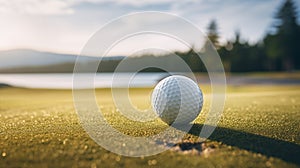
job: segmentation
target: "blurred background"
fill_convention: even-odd
[[[1,22],[0,31],[0,82],[2,86],[11,85],[30,87],[51,87],[58,88],[71,86],[71,75],[66,75],[73,72],[76,57],[90,37],[106,23],[115,18],[128,13],[153,10],[173,13],[189,20],[205,33],[214,45],[220,56],[227,74],[246,72],[273,72],[278,71],[292,73],[300,69],[300,15],[299,11],[300,1],[292,0],[267,0],[263,1],[255,0],[250,1],[232,0],[225,1],[217,0],[189,0],[185,1],[161,0],[146,0],[142,1],[130,0],[126,1],[120,0],[28,0],[24,1],[12,0],[8,1],[0,0],[0,18]],[[166,66],[175,66],[167,60],[172,55],[165,53],[154,53],[148,52],[131,55],[130,46],[137,46],[147,41],[155,41],[158,45],[162,45],[171,50],[185,61],[191,68],[193,72],[206,72],[205,68],[197,54],[201,54],[201,49],[183,47],[170,42],[162,37],[145,36],[141,38],[137,38],[122,46],[112,51],[108,55],[90,55],[80,61],[87,65],[97,60],[99,56],[104,57],[97,71],[107,73],[99,78],[99,86],[107,86],[111,77],[108,73],[113,72],[122,59],[128,56],[141,62],[150,61],[157,61],[166,62]],[[148,72],[164,72],[156,68],[149,68],[142,71],[148,73],[143,80],[149,79],[148,83],[139,86],[151,85],[165,75],[156,75]],[[143,26],[147,19],[134,23],[126,23],[134,26]],[[60,81],[50,86],[45,86],[50,81]],[[170,22],[158,19],[158,23],[165,24]],[[181,29],[180,24],[169,29]],[[289,82],[300,83],[292,78]],[[195,44],[201,39],[193,38]],[[116,31],[123,28],[116,26]],[[207,78],[201,81],[208,82]],[[258,82],[267,82],[262,79]],[[189,36],[188,30],[185,35]]]

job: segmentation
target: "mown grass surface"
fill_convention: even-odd
[[[249,86],[229,87],[226,102],[225,110],[217,128],[211,137],[203,143],[199,143],[198,135],[206,116],[210,102],[209,87],[203,86],[205,97],[205,105],[201,114],[196,120],[194,125],[183,141],[178,143],[173,149],[154,156],[134,158],[120,156],[104,149],[94,142],[81,127],[73,105],[72,91],[66,90],[54,90],[7,88],[0,89],[0,167],[300,167],[300,86]],[[120,115],[113,103],[109,89],[100,89],[96,92],[100,108],[107,120],[117,129],[126,134],[134,136],[147,136],[157,134],[168,126],[159,120],[152,121],[145,124],[130,121]],[[149,100],[150,88],[129,90],[133,105],[143,109],[149,107]]]

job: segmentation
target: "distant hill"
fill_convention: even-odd
[[[47,52],[42,52],[33,50],[29,50],[19,49],[18,50],[14,50],[0,51],[0,67],[1,69],[6,68],[25,67],[30,66],[39,66],[43,65],[56,64],[64,62],[74,62],[76,58],[74,55],[59,54]]]
[[[62,54],[47,52],[42,52],[33,50],[21,49],[17,49],[19,50],[14,50],[0,51],[0,73],[49,73],[68,72],[72,72],[77,56],[69,54]],[[106,61],[111,62],[123,60],[124,56],[113,56],[111,57],[102,57],[102,61]],[[86,63],[98,61],[99,58],[86,56],[87,57],[81,58],[81,63]]]
[[[0,88],[8,87],[12,87],[10,85],[2,83],[0,83]]]

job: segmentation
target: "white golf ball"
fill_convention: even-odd
[[[187,77],[178,75],[174,75],[165,78],[158,83],[154,89],[152,94],[151,101],[152,107],[156,114],[165,122],[170,125],[174,123],[175,124],[187,124],[193,121],[199,114],[202,108],[203,104],[203,98],[202,91],[194,81]]]

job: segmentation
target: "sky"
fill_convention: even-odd
[[[154,11],[168,12],[184,18],[196,25],[199,29],[205,32],[210,21],[214,18],[217,22],[221,38],[220,41],[233,40],[235,31],[239,30],[244,40],[254,43],[262,39],[265,34],[269,31],[274,20],[273,18],[283,0],[187,0],[183,1],[169,0],[0,0],[0,50],[19,49],[29,49],[62,53],[79,54],[90,37],[104,25],[110,21],[123,15],[135,12]],[[127,55],[126,44],[123,49],[119,47],[118,51],[111,52],[110,55]],[[131,40],[132,45],[137,45],[141,43],[141,38],[136,38],[140,40]],[[165,45],[166,42],[157,38],[157,45]],[[135,26],[143,26],[144,22],[135,22]],[[300,7],[300,1],[295,1],[298,8]],[[174,43],[173,49],[179,46]],[[180,30],[180,24],[175,27]],[[122,27],[116,27],[116,31]]]

